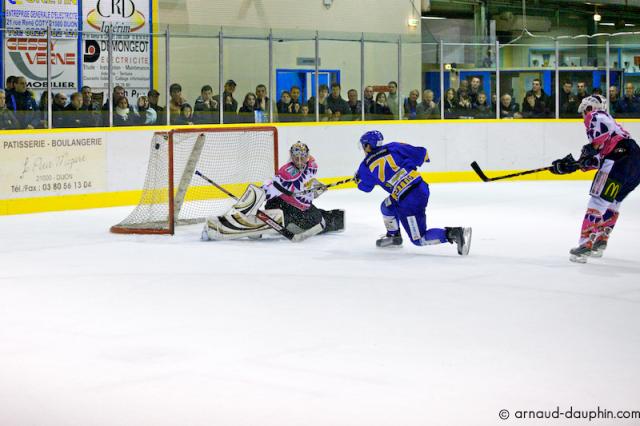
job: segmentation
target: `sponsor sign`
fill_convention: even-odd
[[[147,92],[151,88],[152,54],[151,23],[151,2],[147,0],[83,0],[82,5],[82,14],[84,34],[83,47],[83,83],[99,90],[108,88],[108,65],[111,60],[114,85],[123,86],[130,101]],[[109,48],[107,34],[112,31],[112,48],[113,58],[108,57]]]
[[[69,134],[44,134],[20,137],[13,135],[0,135],[0,157],[3,165],[0,169],[0,199],[83,194],[95,192],[104,192],[106,188],[106,142],[104,133],[82,133],[77,135]]]
[[[30,0],[5,0],[5,8],[4,25],[7,29],[2,38],[4,67],[4,75],[26,76],[28,87],[37,94],[47,88],[47,41],[46,28],[50,24],[52,29],[51,52],[52,74],[52,90],[59,89],[69,92],[77,90],[79,54],[79,46],[77,41],[79,16],[77,0],[64,0],[47,2]]]

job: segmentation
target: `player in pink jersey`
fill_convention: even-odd
[[[585,263],[588,256],[601,257],[607,246],[609,237],[619,217],[619,206],[629,193],[635,189],[640,182],[640,149],[629,133],[624,129],[607,113],[606,99],[599,95],[593,95],[582,100],[578,112],[582,114],[589,143],[583,147],[580,158],[576,161],[571,154],[553,162],[552,173],[559,174],[572,173],[579,169],[583,171],[597,169],[590,191],[590,198],[582,225],[578,247],[570,250],[570,261]]]
[[[209,218],[202,234],[203,240],[235,239],[244,237],[259,238],[263,235],[276,233],[272,229],[256,218],[255,213],[266,200],[266,213],[294,234],[294,241],[299,241],[323,232],[340,231],[344,229],[344,210],[325,211],[314,206],[312,201],[326,191],[326,187],[316,179],[318,167],[314,158],[309,155],[309,148],[303,142],[297,142],[290,147],[290,161],[281,167],[275,176],[261,187],[250,185],[244,194],[228,213],[222,216]]]

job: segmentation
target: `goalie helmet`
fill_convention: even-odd
[[[309,159],[309,150],[308,146],[304,143],[299,141],[290,146],[290,160],[299,170],[303,170],[306,166]]]
[[[603,96],[595,94],[595,95],[588,96],[584,98],[578,108],[578,113],[581,114],[592,111],[607,111],[607,100]]]

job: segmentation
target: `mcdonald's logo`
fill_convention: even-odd
[[[603,195],[606,196],[602,198],[604,198],[613,200],[618,194],[622,186],[618,183],[613,181],[609,181],[606,185]]]

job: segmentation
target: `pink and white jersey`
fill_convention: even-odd
[[[619,141],[631,138],[630,134],[623,128],[607,113],[603,111],[594,111],[587,114],[584,119],[588,140],[598,152],[600,158],[603,158],[613,151]]]
[[[307,189],[307,183],[316,176],[318,167],[313,157],[309,156],[306,167],[300,171],[292,162],[288,162],[279,169],[276,175],[272,180],[265,182],[262,188],[265,190],[268,200],[279,197],[284,201],[303,211],[309,208],[314,198],[312,193],[298,195],[294,194]]]

